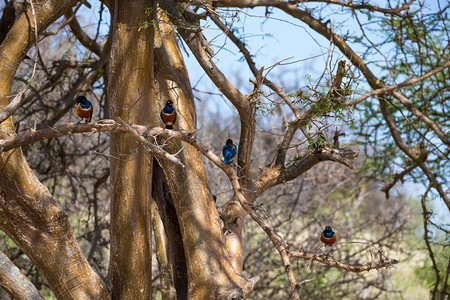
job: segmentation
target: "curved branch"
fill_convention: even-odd
[[[214,63],[205,50],[204,45],[208,43],[201,32],[199,24],[189,21],[183,16],[179,17],[176,4],[170,0],[166,0],[161,3],[163,9],[167,11],[169,18],[176,28],[180,35],[188,46],[203,69],[219,90],[229,99],[239,112],[242,117],[247,111],[249,103],[246,98],[226,77]],[[195,15],[188,6],[184,7],[185,14],[188,12],[193,15],[191,19],[195,18]]]
[[[361,1],[361,4],[356,4],[351,1],[346,1],[348,2],[337,0],[308,0],[306,1],[291,1],[291,3],[300,2],[298,3],[311,2],[317,2],[333,4],[349,8],[353,10],[367,10],[373,12],[373,11],[380,12],[386,14],[399,16],[404,17],[401,13],[402,11],[407,10],[410,6],[414,0],[411,0],[407,3],[400,7],[391,9],[379,7],[364,3],[364,1]]]
[[[426,204],[426,199],[429,192],[431,188],[431,185],[429,185],[421,199],[422,213],[423,217],[424,235],[424,240],[426,244],[428,252],[428,256],[429,256],[432,262],[433,269],[436,277],[434,286],[431,299],[435,299],[436,293],[437,293],[440,282],[440,274],[439,269],[436,262],[435,256],[431,247],[429,239],[429,234],[428,223],[430,215],[431,214],[427,211]]]
[[[429,169],[421,159],[420,156],[415,155],[415,154],[404,142],[397,127],[394,119],[388,108],[385,100],[380,97],[379,101],[380,105],[380,109],[388,127],[392,137],[396,145],[400,149],[418,165],[426,176],[434,188],[436,189],[450,211],[450,201],[446,193],[442,188],[441,184],[437,180],[436,175],[432,172]]]
[[[307,171],[320,162],[328,160],[340,163],[350,168],[353,168],[352,164],[353,162],[359,154],[359,149],[345,148],[337,148],[339,149],[325,147],[316,151],[309,151],[294,160],[292,164],[288,167],[278,166],[267,170],[253,181],[257,189],[257,194],[260,194],[271,187],[294,179]]]
[[[64,14],[72,31],[76,37],[81,43],[81,44],[94,53],[100,57],[102,54],[102,47],[94,40],[89,37],[83,30],[77,20],[71,8]]]
[[[398,84],[389,86],[385,86],[377,89],[365,94],[359,98],[354,100],[351,102],[344,104],[347,106],[355,106],[368,98],[375,96],[384,94],[384,93],[393,91],[402,87],[414,85],[430,77],[435,74],[440,72],[450,67],[450,60],[442,66],[437,68],[436,68],[421,76],[407,80]]]

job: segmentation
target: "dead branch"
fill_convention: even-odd
[[[29,90],[27,87],[26,89],[17,94],[11,102],[1,111],[0,112],[0,124],[2,123],[14,113],[20,106],[24,101],[29,94]]]
[[[374,269],[378,270],[382,268],[386,268],[394,265],[399,263],[399,261],[395,259],[387,260],[389,261],[384,261],[380,260],[379,262],[370,262],[365,265],[357,266],[352,266],[333,260],[331,260],[325,257],[312,253],[294,251],[290,251],[289,254],[290,257],[295,257],[302,258],[308,260],[313,260],[322,263],[331,267],[334,267],[356,273],[373,270]]]
[[[99,58],[102,54],[103,49],[102,48],[96,41],[91,39],[84,31],[77,20],[75,15],[71,8],[66,11],[65,16],[69,25],[71,29],[71,30],[77,38],[81,43],[83,45],[88,49],[99,56]]]
[[[78,124],[70,123],[32,131],[26,134],[13,136],[14,137],[4,140],[0,140],[0,152],[8,151],[15,148],[32,144],[42,140],[54,138],[75,133],[92,132],[103,132],[101,131],[128,133],[134,137],[138,142],[151,149],[152,153],[159,158],[166,159],[176,164],[183,166],[183,165],[179,159],[152,144],[138,133],[136,130],[146,128],[143,126],[136,126],[134,128],[127,124],[128,126],[121,124],[119,120],[116,122],[112,120],[102,120],[97,122],[91,123]]]
[[[151,143],[140,134],[132,127],[128,124],[123,121],[120,117],[117,117],[116,120],[119,124],[123,126],[128,133],[137,141],[146,147],[156,156],[160,158],[165,159],[175,164],[177,164],[183,167],[184,169],[184,165],[179,159],[163,150],[163,149]]]

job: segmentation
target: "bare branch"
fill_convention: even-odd
[[[353,168],[352,164],[353,162],[359,154],[359,149],[345,148],[336,149],[326,147],[317,151],[308,151],[298,158],[295,159],[289,167],[277,166],[267,170],[253,181],[259,194],[273,186],[292,180],[299,176],[320,162],[328,160],[340,163],[350,168]]]
[[[102,49],[100,45],[94,40],[89,37],[83,30],[77,20],[71,8],[65,13],[65,16],[71,29],[71,30],[80,42],[88,49],[99,56],[99,58],[102,54]]]
[[[406,168],[401,172],[397,174],[394,175],[394,179],[388,184],[383,187],[382,190],[385,194],[387,199],[391,196],[389,195],[391,188],[399,181],[403,181],[404,176],[408,174],[417,167],[418,167],[418,164],[414,164]]]
[[[420,157],[415,154],[404,142],[397,127],[394,119],[387,106],[385,99],[379,99],[380,107],[381,111],[392,136],[396,145],[412,160],[417,163],[432,185],[438,192],[441,197],[444,201],[448,209],[450,210],[450,201],[446,192],[442,188],[441,184],[437,180],[436,175],[432,172],[429,169],[425,164]]]
[[[176,4],[172,1],[168,0],[161,3],[161,4],[168,13],[170,19],[176,27],[181,36],[188,46],[205,72],[210,78],[221,92],[226,96],[237,109],[242,117],[247,112],[248,102],[245,97],[225,76],[214,63],[203,47],[205,43],[201,41],[205,38],[201,32],[197,19],[197,24],[190,22],[185,17],[178,17],[178,14],[176,10]],[[184,7],[185,14],[188,12],[195,15],[188,6]]]
[[[428,254],[432,262],[433,269],[435,273],[436,278],[433,290],[431,293],[431,299],[435,299],[438,289],[440,282],[440,274],[438,266],[437,266],[433,251],[431,247],[428,234],[429,234],[428,226],[428,222],[430,215],[431,214],[427,211],[426,204],[426,199],[429,192],[431,188],[431,185],[429,185],[421,199],[422,213],[423,217],[424,235],[424,240],[426,244],[428,252]]]
[[[155,145],[151,143],[140,134],[132,127],[128,124],[123,121],[120,117],[117,117],[116,120],[119,124],[123,126],[128,133],[137,141],[149,149],[155,156],[160,158],[165,159],[175,164],[177,164],[183,167],[184,168],[183,164],[179,159],[163,150]]]
[[[9,293],[14,299],[21,300],[28,300],[30,299],[35,300],[44,299],[40,294],[36,288],[24,274],[20,270],[4,253],[0,251],[0,287]]]
[[[138,131],[144,132],[147,127],[135,125],[134,128],[120,120],[116,122],[112,120],[102,120],[94,123],[77,124],[71,123],[37,130],[33,130],[29,133],[21,135],[17,135],[7,140],[0,140],[0,153],[19,147],[32,144],[42,140],[54,138],[74,133],[93,132],[103,132],[101,131],[128,133],[134,137],[137,141],[150,149],[154,155],[160,158],[165,159],[184,167],[180,160],[174,156],[166,152],[160,148],[152,144],[138,133]]]
[[[330,260],[326,258],[313,253],[290,251],[289,254],[290,257],[295,257],[302,258],[308,260],[313,260],[322,263],[331,267],[334,267],[356,273],[373,270],[374,269],[378,270],[382,268],[386,268],[394,265],[399,263],[399,260],[393,259],[386,261],[381,261],[374,263],[370,262],[365,265],[359,266],[351,266],[334,260]]]
[[[11,102],[1,111],[0,112],[0,123],[4,122],[4,121],[12,115],[20,106],[29,94],[29,91],[27,87],[26,89],[17,94]]]
[[[400,7],[396,8],[384,8],[364,3],[364,1],[361,1],[361,4],[356,4],[351,1],[329,0],[312,0],[302,1],[289,1],[292,3],[299,2],[297,3],[312,2],[317,2],[333,4],[341,6],[347,7],[353,10],[367,10],[373,12],[373,11],[380,12],[390,15],[394,15],[404,17],[404,16],[401,12],[409,8],[413,1],[411,0],[407,3]]]

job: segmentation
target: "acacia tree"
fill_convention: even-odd
[[[60,299],[138,299],[151,297],[151,242],[153,229],[163,295],[168,298],[211,299],[239,299],[250,294],[258,278],[244,278],[243,273],[242,231],[247,213],[262,228],[280,255],[288,279],[291,299],[299,299],[298,290],[301,286],[293,273],[292,258],[302,258],[353,272],[377,269],[395,264],[397,260],[386,260],[383,255],[366,265],[352,266],[313,252],[294,249],[277,233],[255,204],[264,192],[293,180],[326,160],[352,167],[359,149],[339,146],[339,132],[335,132],[333,145],[327,138],[327,126],[315,126],[329,119],[342,120],[346,107],[362,106],[376,96],[383,122],[396,145],[413,162],[414,168],[418,167],[447,206],[449,202],[441,183],[427,164],[427,144],[413,153],[413,146],[405,144],[391,109],[398,106],[418,119],[435,147],[448,156],[448,138],[438,118],[422,114],[417,105],[402,94],[406,87],[443,75],[450,63],[438,46],[435,50],[441,57],[419,72],[392,73],[395,81],[397,73],[408,77],[401,83],[389,82],[389,78],[377,78],[362,55],[356,54],[346,39],[338,33],[331,20],[320,20],[321,10],[308,10],[309,2],[321,2],[335,5],[354,14],[380,14],[402,20],[414,20],[416,7],[411,2],[386,8],[360,3],[333,1],[239,1],[183,2],[137,0],[130,3],[122,1],[103,1],[111,15],[110,33],[101,43],[84,32],[75,15],[81,4],[76,1],[29,1],[20,6],[12,2],[5,3],[0,51],[0,120],[1,124],[0,227],[31,260],[44,277],[55,296]],[[94,183],[94,199],[110,173],[110,253],[108,278],[103,278],[93,270],[93,255],[84,256],[69,223],[69,217],[30,167],[21,147],[44,140],[81,132],[112,132],[101,144],[109,146],[110,171],[103,173]],[[253,62],[252,55],[225,19],[229,8],[252,8],[258,6],[266,7],[270,18],[270,9],[278,9],[305,24],[335,45],[346,59],[339,62],[335,71],[329,73],[329,84],[322,89],[316,87],[307,93],[299,87],[291,95],[281,86],[269,80],[268,72]],[[188,74],[178,43],[177,36],[186,44],[206,74],[238,113],[240,123],[237,163],[226,164],[197,136],[196,111]],[[11,97],[15,73],[28,50],[51,34],[48,27],[64,15],[64,23],[84,47],[96,55],[97,59],[77,63],[61,61],[53,73],[48,70],[39,52],[35,49],[35,60],[47,76],[37,90],[30,82],[15,98]],[[252,73],[253,91],[246,95],[232,84],[214,62],[214,51],[202,32],[201,20],[209,18],[242,53]],[[260,109],[268,102],[289,111],[290,121],[280,121],[285,128],[274,152],[273,161],[259,172],[252,160]],[[94,89],[95,82],[102,82],[101,103],[102,116],[111,118],[87,124],[55,124],[68,114],[76,94]],[[234,193],[233,197],[218,211],[209,187],[202,157],[206,158],[226,174]],[[47,104],[40,126],[28,132],[16,133],[11,116],[18,107],[33,112],[28,103]],[[2,287],[19,299],[29,299],[21,291],[25,289],[39,299],[38,292],[27,288],[27,280],[20,272],[12,273],[5,266],[0,273],[15,276],[18,280],[0,280]],[[174,99],[178,117],[174,130],[160,128],[159,111],[167,99]],[[357,99],[349,100],[354,80],[351,70],[360,72],[372,91]],[[50,106],[39,98],[57,88],[61,90],[58,105]],[[93,243],[98,247],[102,229],[96,212]],[[392,179],[394,183],[407,175],[403,172]],[[68,77],[66,84],[56,85],[64,75]],[[306,140],[304,148],[297,145],[298,140]],[[5,265],[11,265],[6,257],[0,256]],[[387,101],[391,97],[400,103]]]

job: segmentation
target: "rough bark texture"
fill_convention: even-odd
[[[223,241],[219,218],[213,199],[209,191],[207,180],[200,153],[193,147],[175,140],[167,140],[166,150],[170,153],[174,153],[182,149],[179,156],[185,167],[171,166],[164,161],[161,162],[174,204],[180,226],[188,270],[188,278],[189,286],[188,299],[228,299],[241,296],[240,279],[232,267]],[[158,94],[161,107],[166,100],[171,98],[178,113],[177,122],[174,129],[183,129],[191,131],[195,129],[195,111],[186,70],[172,27],[161,21],[159,27],[161,34],[156,44],[158,61],[161,61],[164,68],[159,68],[157,75],[157,84],[160,94]]]
[[[92,269],[82,254],[69,223],[67,215],[58,204],[46,188],[36,177],[27,162],[20,148],[0,154],[0,191],[2,195],[0,199],[0,227],[28,256],[44,276],[55,295],[59,299],[109,299],[106,287],[100,278]],[[69,1],[42,1],[35,5],[36,17],[32,16],[31,9],[22,15],[8,33],[0,48],[0,110],[7,106],[9,102],[13,77],[16,71],[21,58],[34,43],[34,29],[36,21],[38,27],[37,31],[41,32],[50,24],[62,15],[63,11],[72,6],[77,1]],[[0,125],[0,139],[16,134],[10,117]]]
[[[154,161],[152,194],[158,207],[159,214],[164,225],[164,232],[167,238],[166,251],[168,254],[168,265],[171,265],[172,270],[177,299],[187,299],[188,292],[187,269],[186,260],[181,232],[174,204],[170,194],[169,188],[162,169],[158,162]],[[159,244],[159,240],[155,236],[155,242]],[[156,246],[163,248],[165,245],[161,244]]]
[[[152,200],[152,220],[154,233],[155,245],[155,252],[159,267],[160,282],[162,298],[166,300],[173,300],[177,299],[177,292],[175,287],[173,271],[173,265],[169,255],[168,248],[169,250],[167,236],[165,232],[163,220],[160,215],[156,202]]]
[[[0,287],[9,293],[14,299],[19,300],[39,300],[43,299],[39,292],[38,292],[36,288],[29,280],[14,264],[4,253],[0,251]]]
[[[151,183],[152,159],[148,151],[135,141],[130,135],[115,133],[111,136],[111,244],[110,277],[113,299],[151,299],[151,253]],[[159,111],[153,102],[153,26],[143,27],[146,22],[151,22],[153,16],[146,14],[146,8],[153,6],[152,1],[146,0],[141,0],[130,3],[125,1],[115,1],[113,9],[113,36],[108,93],[110,104],[110,113],[112,118],[119,117],[128,123],[134,123],[152,125]]]

